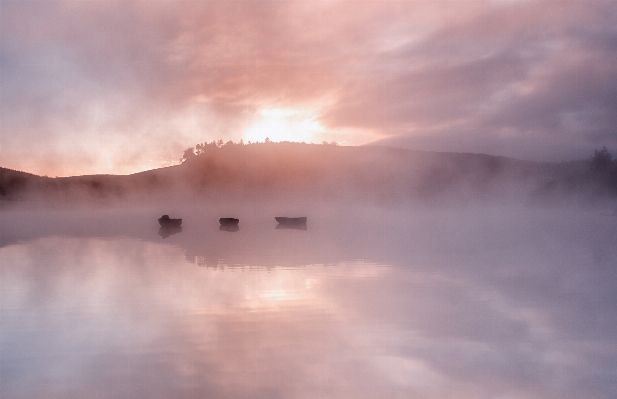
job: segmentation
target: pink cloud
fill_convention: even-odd
[[[361,144],[369,137],[412,137],[422,134],[445,138],[455,128],[472,141],[506,128],[526,136],[562,135],[570,148],[586,148],[599,144],[617,145],[612,125],[617,88],[614,83],[617,36],[614,31],[617,12],[612,2],[574,3],[552,3],[316,2],[71,2],[24,2],[3,4],[0,48],[3,95],[0,101],[3,132],[3,166],[43,173],[50,159],[67,173],[136,171],[179,156],[169,150],[216,138],[237,140],[262,108],[312,109],[325,130],[349,143]],[[76,153],[88,154],[90,166],[62,148],[63,141],[70,141]],[[26,150],[32,141],[42,144]]]

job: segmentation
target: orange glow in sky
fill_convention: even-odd
[[[246,128],[242,136],[245,142],[262,142],[267,138],[275,142],[287,141],[304,142],[319,142],[325,130],[318,121],[303,114],[297,110],[272,108],[259,111],[255,123]]]
[[[292,1],[116,2],[4,0],[0,17],[0,167],[58,176],[106,173],[127,174],[177,163],[186,148],[214,140],[333,142],[345,145],[379,144],[420,150],[486,153],[541,161],[561,161],[584,158],[603,145],[613,152],[617,147],[614,111],[617,107],[617,51],[615,31],[617,12],[614,1],[542,2],[489,0],[479,2],[459,1],[327,1],[305,2]]]

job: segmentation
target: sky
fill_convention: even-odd
[[[347,145],[379,144],[424,150],[486,153],[539,161],[562,161],[589,157],[595,148],[617,149],[617,1],[534,1],[512,0],[472,1],[97,1],[12,1],[0,0],[0,166],[43,175],[58,176],[104,173],[127,174],[178,163],[184,149],[205,141],[222,140],[332,142]]]

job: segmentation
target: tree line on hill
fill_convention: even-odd
[[[567,196],[576,195],[584,198],[601,200],[606,199],[617,199],[617,162],[607,148],[604,146],[600,149],[596,149],[591,157],[583,161],[570,163],[570,168],[564,168],[565,173],[561,173],[542,187],[540,191],[544,196],[556,198],[560,196]]]
[[[217,140],[213,140],[210,142],[205,141],[205,142],[196,144],[194,147],[190,147],[184,150],[182,158],[180,158],[180,164],[191,158],[205,153],[209,149],[216,149],[224,147],[239,146],[249,145],[268,144],[276,144],[266,137],[263,143],[256,142],[252,143],[249,140],[246,144],[243,139],[240,139],[238,143],[235,143],[231,140],[225,142],[221,139]],[[337,142],[333,141],[329,143],[323,140],[322,145],[329,145],[338,146]],[[281,142],[284,143],[290,143],[292,142],[286,141]]]
[[[329,143],[322,145],[286,142],[236,143],[219,141],[199,144],[184,151],[182,164],[123,176],[102,175],[50,178],[0,168],[0,206],[37,202],[44,205],[49,203],[68,204],[79,202],[114,204],[135,202],[183,200],[188,201],[222,201],[291,200],[318,200],[343,203],[369,203],[387,205],[424,202],[434,204],[446,202],[462,204],[499,200],[553,203],[563,201],[586,203],[617,199],[617,162],[605,147],[598,150],[587,160],[562,163],[538,163],[480,154],[426,152],[375,146],[347,147]]]

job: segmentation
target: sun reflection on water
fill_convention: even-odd
[[[211,246],[203,246],[204,237],[194,236],[195,243],[160,239],[153,228],[152,239],[47,236],[0,247],[0,380],[3,397],[71,396],[88,397],[92,391],[110,399],[129,391],[132,397],[268,397],[307,398],[449,397],[468,399],[479,397],[550,398],[558,384],[560,398],[589,397],[580,376],[584,375],[608,393],[613,387],[608,371],[613,363],[615,307],[600,307],[598,298],[610,299],[614,288],[609,267],[595,268],[593,255],[583,269],[579,262],[599,241],[565,247],[543,240],[536,255],[544,264],[528,267],[529,254],[546,235],[542,227],[524,243],[525,255],[510,246],[522,244],[507,240],[507,245],[472,245],[495,239],[493,233],[456,243],[450,251],[437,252],[434,240],[424,253],[419,239],[433,233],[423,230],[410,250],[409,240],[395,235],[364,241],[375,258],[395,250],[397,238],[401,240],[402,255],[381,262],[359,257],[357,245],[351,252],[335,252],[342,247],[332,241],[333,234],[307,244],[312,235],[276,235],[250,246],[250,228],[235,236],[209,235]],[[557,284],[555,269],[564,282],[577,278],[580,286]],[[615,250],[610,245],[602,259],[614,260]],[[329,249],[316,261],[312,250]],[[229,242],[213,242],[216,236]],[[192,239],[185,231],[180,238]]]

